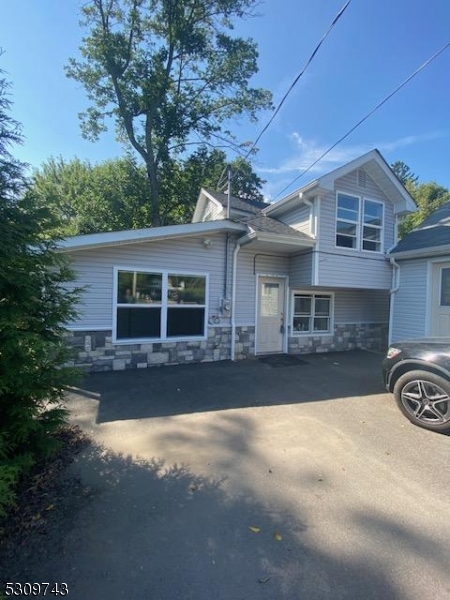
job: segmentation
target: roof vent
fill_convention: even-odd
[[[366,180],[366,174],[365,170],[361,168],[357,170],[357,183],[358,187],[362,188],[366,188],[367,181]]]

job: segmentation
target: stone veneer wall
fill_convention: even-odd
[[[89,372],[93,372],[131,369],[162,365],[172,365],[199,362],[207,362],[230,359],[231,355],[231,327],[209,327],[207,340],[126,344],[113,344],[111,331],[78,331],[69,333],[69,343],[74,347],[74,359],[70,364]],[[242,359],[254,355],[254,327],[238,327],[236,331],[236,359]]]
[[[375,324],[344,324],[334,325],[334,336],[296,336],[289,337],[288,346],[288,352],[291,354],[303,354],[333,351],[343,351],[357,349],[366,349],[381,352],[387,348],[388,344],[388,324],[373,323]]]
[[[69,333],[69,342],[74,347],[75,358],[70,364],[89,372],[121,370],[163,365],[173,365],[200,362],[208,362],[231,359],[231,327],[209,327],[208,332],[208,339],[200,341],[162,342],[135,344],[113,344],[111,331],[82,331]],[[343,351],[355,349],[367,349],[381,352],[387,347],[388,331],[388,324],[346,324],[334,326],[334,336],[290,336],[288,343],[288,353],[293,354],[303,354],[333,351]],[[240,360],[254,356],[255,328],[250,326],[236,327],[236,359]]]

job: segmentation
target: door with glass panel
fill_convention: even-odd
[[[450,336],[450,262],[438,263],[433,265],[431,304],[431,335],[437,337],[445,337]]]
[[[258,302],[257,335],[257,342],[256,353],[258,354],[282,352],[283,348],[284,328],[284,312],[285,280],[279,278],[259,277]]]

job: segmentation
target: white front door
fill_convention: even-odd
[[[438,263],[433,265],[431,303],[431,335],[437,337],[450,336],[450,262],[445,263]]]
[[[258,302],[256,354],[271,353],[283,352],[284,324],[284,308],[285,286],[285,280],[280,278],[264,277],[259,277]]]

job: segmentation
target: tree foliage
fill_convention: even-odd
[[[56,218],[58,235],[66,236],[99,232],[147,227],[153,225],[149,200],[150,188],[145,168],[129,156],[95,165],[76,159],[69,161],[52,158],[33,174],[29,192],[39,203],[52,211]],[[226,171],[228,163],[225,151],[201,148],[184,160],[173,160],[167,163],[161,174],[161,198],[160,209],[163,221],[167,224],[184,223],[191,219],[201,186],[216,189],[217,184]],[[253,171],[249,162],[239,158],[230,163],[232,171],[232,193],[238,196],[262,200],[261,187],[264,182]]]
[[[413,184],[410,180],[406,186],[416,203],[418,208],[417,212],[408,215],[399,225],[399,235],[400,239],[415,228],[419,226],[427,217],[444,204],[450,201],[450,191],[446,188],[434,182],[429,182],[421,184]]]
[[[64,367],[68,357],[63,324],[73,318],[77,296],[77,290],[66,291],[65,287],[72,279],[72,273],[61,256],[55,250],[55,242],[49,239],[47,233],[52,221],[51,214],[44,208],[37,207],[31,196],[23,198],[26,183],[23,173],[23,166],[11,154],[10,145],[20,141],[20,127],[9,115],[10,104],[7,82],[0,75],[0,339],[0,515],[13,498],[14,486],[20,476],[36,460],[51,449],[52,438],[48,434],[63,423],[64,411],[60,403],[64,389],[72,375],[72,371]]]
[[[163,225],[165,213],[162,204],[162,180],[174,167],[172,160],[184,153],[190,144],[219,146],[237,144],[226,125],[231,119],[246,116],[255,121],[258,110],[271,107],[271,93],[265,90],[250,87],[249,81],[257,71],[257,49],[253,40],[230,36],[234,20],[249,15],[257,0],[90,0],[82,9],[84,19],[83,25],[89,31],[81,46],[82,60],[70,59],[67,75],[82,83],[92,104],[81,117],[83,136],[95,141],[105,129],[110,118],[115,121],[119,138],[129,143],[143,160],[150,185],[150,209],[152,225]]]
[[[419,178],[413,173],[408,165],[401,161],[396,161],[390,165],[394,173],[405,187],[408,183],[413,185],[417,184]]]

